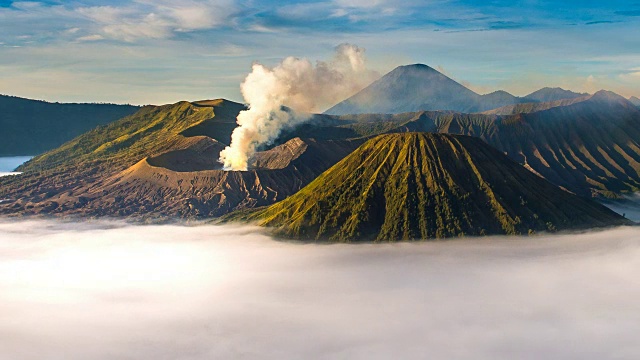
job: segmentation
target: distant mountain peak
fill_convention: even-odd
[[[487,94],[485,95],[490,95],[494,94],[499,95],[509,95],[514,96],[506,91],[502,90],[498,90]]]
[[[397,67],[364,89],[349,98],[327,110],[326,114],[338,115],[370,113],[395,113],[412,112],[426,110],[450,110],[468,113],[483,111],[510,104],[522,102],[517,98],[505,92],[498,92],[487,95],[480,95],[471,90],[430,66],[423,64],[412,64]]]
[[[394,69],[387,74],[383,76],[383,78],[387,76],[389,77],[398,76],[422,76],[424,75],[440,77],[452,80],[447,76],[434,68],[424,64],[416,63],[417,64],[403,65],[399,66]]]
[[[402,65],[395,68],[398,69],[418,69],[427,70],[438,71],[433,68],[425,64],[420,63],[416,63],[414,64]]]
[[[558,87],[545,87],[523,97],[526,99],[539,102],[549,102],[568,99],[573,99],[581,97],[588,96],[588,93],[579,93],[568,90]]]
[[[631,96],[628,100],[633,104],[636,106],[640,107],[640,98],[639,98],[635,96]]]
[[[621,101],[628,102],[628,100],[622,96],[614,92],[606,90],[601,90],[594,93],[591,97],[591,99],[598,100],[617,101]]]

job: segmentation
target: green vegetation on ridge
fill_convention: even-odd
[[[382,135],[368,141],[296,194],[267,208],[255,211],[233,214],[228,218],[254,221],[263,226],[274,227],[277,233],[287,237],[310,240],[357,241],[361,240],[390,241],[453,237],[466,235],[527,234],[534,232],[628,224],[628,221],[599,204],[564,191],[535,175],[477,138],[440,134],[410,133]]]
[[[23,199],[9,205],[5,204],[1,210],[6,213],[21,212],[30,213],[36,207],[38,212],[49,212],[46,206],[57,207],[57,204],[49,203],[50,199],[107,179],[111,176],[135,164],[146,157],[169,151],[187,148],[203,141],[208,144],[222,146],[229,142],[232,128],[227,123],[235,123],[235,117],[244,105],[224,100],[216,100],[205,104],[183,102],[161,106],[146,106],[134,114],[104,126],[96,128],[70,141],[55,149],[36,157],[18,168],[25,173],[18,176],[0,177],[0,199]],[[211,126],[201,126],[208,121],[224,125],[209,134]]]
[[[173,148],[189,136],[206,135],[197,131],[201,125],[209,120],[213,123],[226,123],[231,122],[235,125],[235,116],[244,107],[236,103],[220,100],[209,106],[199,106],[185,101],[174,104],[159,106],[146,106],[136,113],[108,125],[96,128],[74,139],[51,151],[36,157],[21,167],[20,171],[35,171],[53,168],[62,164],[66,166],[89,161],[105,161],[116,164],[120,167],[129,167],[144,157],[162,152]],[[225,144],[229,143],[231,131],[225,134],[216,134],[219,142]],[[217,112],[234,114],[230,117],[217,117]],[[215,139],[215,135],[205,134]]]

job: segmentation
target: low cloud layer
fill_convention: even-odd
[[[273,359],[424,359],[569,358],[584,359],[636,359],[640,354],[637,334],[640,329],[640,284],[636,278],[640,270],[640,229],[626,228],[576,235],[523,238],[494,238],[398,245],[301,245],[275,241],[251,227],[178,226],[134,226],[115,222],[72,223],[4,220],[0,226],[0,359],[231,359],[250,358]]]

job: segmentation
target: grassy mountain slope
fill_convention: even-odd
[[[107,162],[121,168],[131,166],[143,157],[180,147],[180,143],[189,137],[196,137],[200,135],[212,135],[206,133],[206,126],[213,127],[218,124],[235,123],[235,116],[244,106],[225,100],[218,100],[210,106],[201,106],[184,101],[174,104],[159,106],[146,106],[136,113],[113,123],[92,130],[74,139],[51,151],[36,157],[18,169],[27,172],[54,168],[61,164],[67,166],[90,161]],[[228,132],[215,134],[210,137],[224,144],[229,144],[232,127],[227,126]]]
[[[0,156],[35,155],[57,147],[79,135],[84,133],[97,126],[107,124],[121,118],[132,114],[141,108],[136,106],[108,104],[95,104],[53,103],[10,96],[0,95]]]
[[[514,234],[628,224],[627,220],[595,202],[568,193],[533,174],[477,138],[439,134],[413,133],[383,135],[368,141],[296,194],[279,203],[258,211],[236,215],[230,218],[257,221],[259,225],[277,228],[279,235],[310,240],[355,241],[362,240],[388,241],[439,238],[468,235]]]
[[[0,199],[7,200],[0,204],[0,213],[38,213],[47,212],[47,207],[58,207],[49,200],[66,193],[72,194],[134,165],[144,158],[165,152],[193,147],[203,141],[218,143],[218,147],[225,145],[204,135],[184,136],[183,132],[207,122],[218,122],[222,123],[235,122],[235,117],[226,119],[225,114],[232,113],[236,115],[245,106],[224,100],[219,100],[209,106],[197,105],[185,102],[161,106],[146,106],[134,114],[109,124],[92,130],[70,141],[55,149],[34,158],[19,168],[25,174],[9,177],[0,177]],[[224,136],[217,134],[227,144],[230,140],[230,131]]]
[[[224,172],[217,161],[219,153],[229,141],[237,116],[243,105],[223,100],[193,102],[184,102],[157,107],[145,107],[135,114],[107,126],[95,129],[54,150],[35,158],[19,168],[26,173],[16,177],[0,178],[0,213],[81,215],[88,216],[185,217],[219,216],[232,210],[272,204],[296,192],[361,144],[362,140],[322,141],[296,138],[270,150],[258,153],[252,163],[254,170],[243,172]]]

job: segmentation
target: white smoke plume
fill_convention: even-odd
[[[336,47],[336,53],[331,61],[318,61],[314,67],[310,60],[287,56],[280,64],[271,68],[255,62],[252,71],[241,85],[241,92],[250,109],[240,112],[237,118],[238,127],[233,132],[230,145],[220,153],[220,162],[224,164],[224,170],[247,170],[248,161],[260,145],[267,144],[274,140],[282,130],[302,123],[309,118],[309,113],[316,112],[353,94],[372,82],[379,75],[375,72],[367,69],[364,54],[365,49],[349,44],[342,44]],[[284,107],[291,109],[285,111]]]

